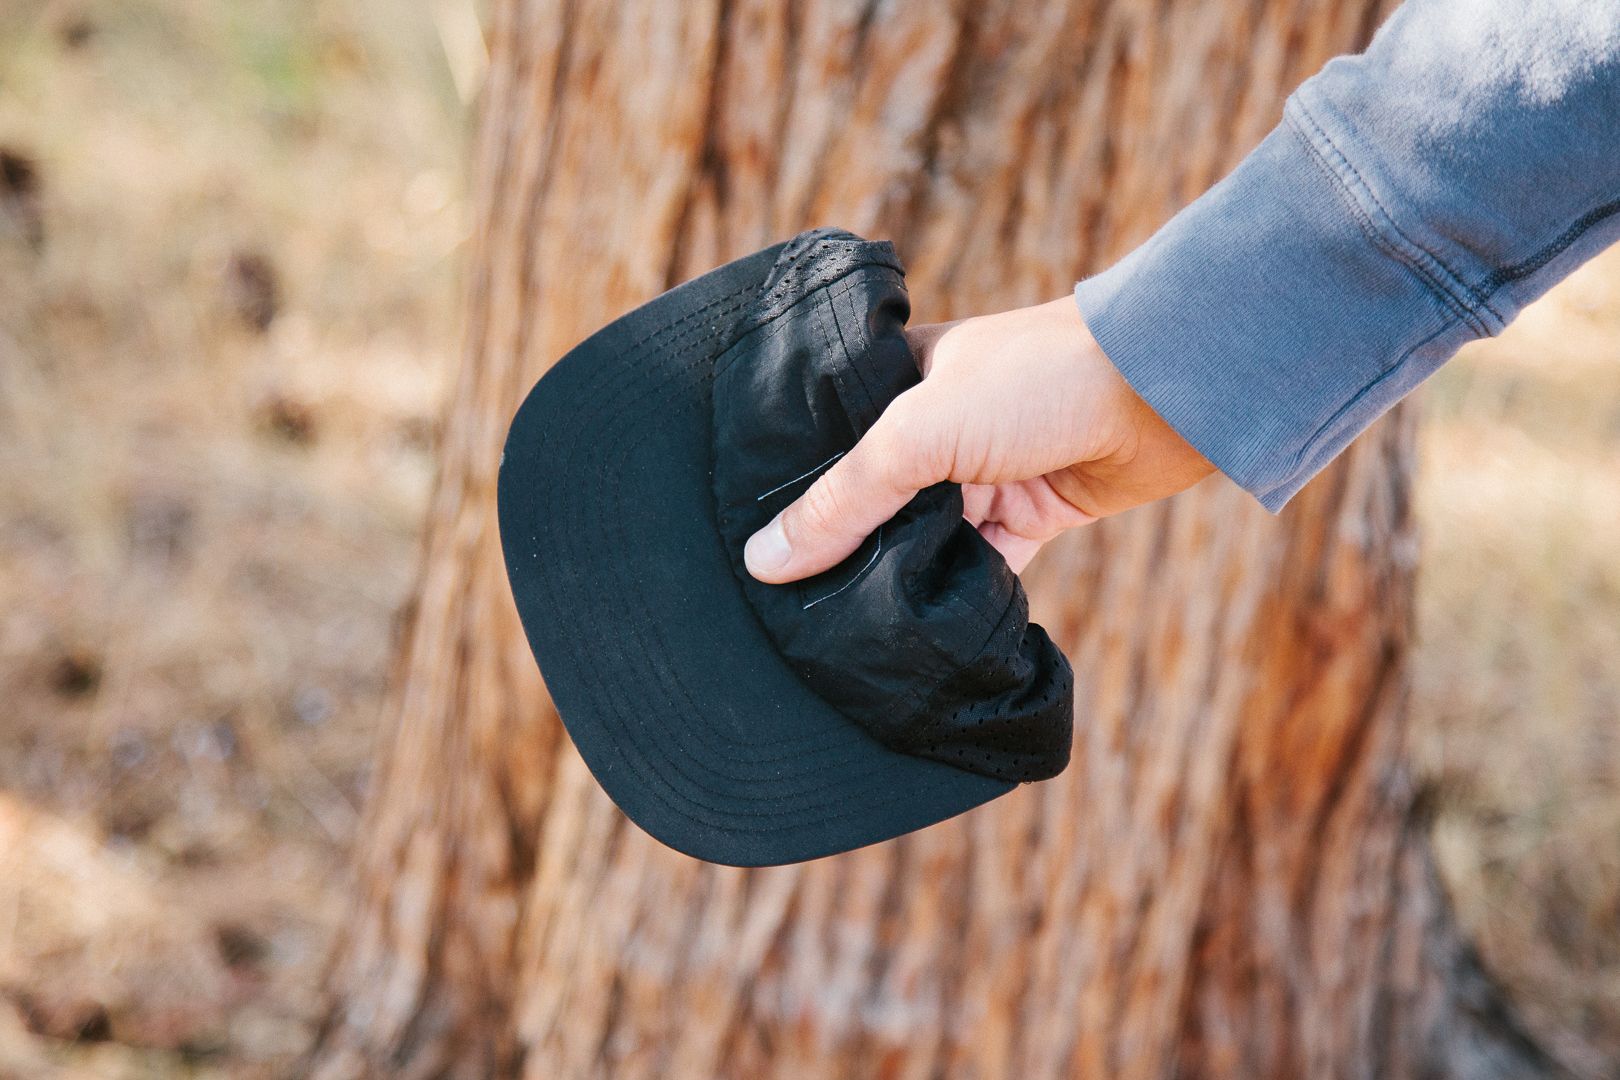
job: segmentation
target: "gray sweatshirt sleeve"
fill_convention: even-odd
[[[1361,55],[1337,58],[1288,98],[1281,124],[1228,176],[1117,265],[1076,285],[1076,300],[1099,344],[1136,390],[1213,464],[1275,511],[1350,440],[1473,338],[1499,333],[1526,304],[1620,236],[1620,0],[1406,0]]]

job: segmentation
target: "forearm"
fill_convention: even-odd
[[[1337,59],[1292,95],[1279,127],[1228,177],[1117,266],[1076,286],[1077,302],[1099,344],[1140,395],[1209,460],[1274,510],[1370,423],[1472,338],[1499,332],[1527,303],[1620,235],[1620,4],[1582,0],[1539,0],[1518,4],[1448,0],[1407,0],[1363,55]]]

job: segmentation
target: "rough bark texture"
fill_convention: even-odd
[[[333,965],[334,1007],[312,1064],[319,1077],[1112,1077],[1526,1077],[1553,1071],[1506,1015],[1454,927],[1432,871],[1417,795],[1401,758],[1413,564],[1410,421],[1398,414],[1371,432],[1277,520],[1223,480],[1077,535],[1047,551],[1029,576],[1039,616],[1076,662],[1080,725],[1068,773],[919,835],[814,865],[749,872],[703,865],[662,849],[620,818],[561,735],[508,600],[494,528],[494,480],[506,419],[536,376],[580,336],[673,283],[812,224],[836,224],[899,243],[920,320],[1050,299],[1127,249],[1227,169],[1276,122],[1285,93],[1334,54],[1361,46],[1382,12],[1378,0],[976,0],[958,5],[756,0],[499,0],[477,149],[477,236],[469,271],[467,338],[385,752],[361,854],[354,923]]]

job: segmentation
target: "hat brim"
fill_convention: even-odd
[[[729,331],[775,261],[780,246],[738,260],[673,289],[609,325],[563,357],[535,386],[512,421],[498,480],[499,525],[507,571],[524,630],[567,730],[598,783],[631,820],[662,843],[696,858],[737,866],[779,865],[851,850],[939,822],[1009,792],[1016,785],[889,749],[813,693],[778,654],[734,575],[715,520],[710,461],[711,389],[715,361],[728,344]]]

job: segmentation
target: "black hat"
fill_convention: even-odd
[[[838,567],[789,586],[761,584],[744,569],[743,544],[856,442],[890,401],[920,379],[902,331],[910,306],[893,246],[822,228],[738,260],[669,291],[604,328],[569,352],[537,383],[511,424],[498,483],[500,534],[518,612],[564,724],[600,785],[634,822],[668,846],[709,861],[749,866],[795,862],[853,849],[941,821],[1065,767],[1072,742],[1072,675],[1067,661],[1029,614],[1019,579],[965,520],[959,487],[943,483],[924,490]]]

